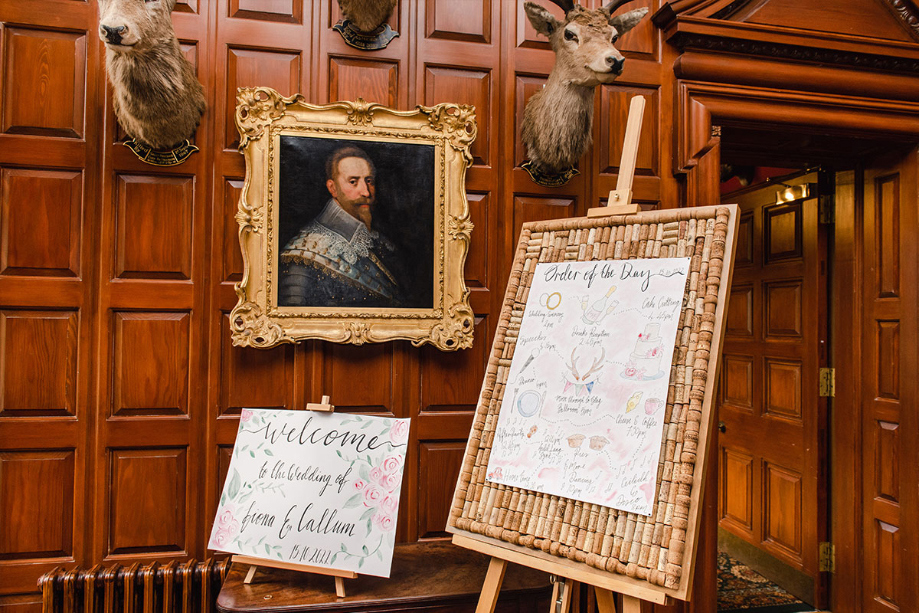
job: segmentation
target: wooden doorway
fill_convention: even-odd
[[[739,163],[820,165],[827,170],[826,179],[817,181],[824,194],[833,194],[832,206],[828,208],[824,259],[816,252],[817,267],[826,262],[826,289],[817,294],[826,297],[825,365],[836,369],[835,397],[827,405],[826,429],[818,430],[817,443],[826,442],[825,471],[829,486],[822,504],[829,571],[814,576],[816,604],[838,613],[870,611],[919,611],[919,569],[910,562],[919,552],[917,469],[919,454],[919,414],[916,409],[918,387],[916,377],[919,318],[915,306],[919,289],[917,201],[919,197],[919,157],[915,144],[840,136],[809,136],[808,146],[791,149],[794,153],[784,157],[776,156],[792,138],[780,126],[771,132],[724,126],[721,139],[712,152],[719,160]],[[722,377],[729,375],[729,348],[749,356],[758,346],[731,344],[729,339]],[[764,303],[753,300],[754,319],[764,326],[771,325]],[[762,389],[751,385],[751,393],[763,400],[770,370],[763,369]],[[756,508],[752,501],[750,514],[768,517],[769,507]],[[745,306],[728,325],[734,328],[749,312]],[[730,450],[730,421],[719,451]],[[807,216],[805,208],[802,220],[802,245],[807,245]],[[741,275],[734,278],[735,292],[750,282]],[[753,250],[769,245],[763,229],[760,246],[753,240]],[[770,432],[761,428],[749,436],[768,437]],[[776,558],[765,543],[758,548]],[[774,282],[764,274],[756,283]],[[759,142],[759,152],[750,148],[753,141]],[[729,470],[720,467],[721,481]],[[719,504],[727,492],[720,491]],[[724,529],[724,514],[718,514]],[[815,291],[805,284],[805,292]]]
[[[806,172],[771,180],[725,196],[723,201],[737,203],[741,210],[739,240],[722,362],[719,413],[719,547],[807,603],[822,607],[826,600],[819,553],[821,542],[827,542],[827,399],[819,393],[820,372],[828,363],[828,231],[819,211],[832,187],[826,172]]]

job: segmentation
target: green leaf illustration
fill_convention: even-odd
[[[355,508],[361,504],[362,497],[361,493],[354,494],[345,504],[343,508]]]
[[[274,455],[271,449],[265,449],[265,454],[268,456],[272,456]]]
[[[235,499],[239,491],[241,483],[241,478],[237,470],[234,469],[228,486],[226,491],[230,499]]]
[[[368,483],[370,479],[369,474],[369,467],[367,464],[361,463],[358,469],[359,475],[362,480]]]
[[[373,515],[375,513],[376,509],[372,507],[370,507],[362,514],[359,521],[370,519]]]

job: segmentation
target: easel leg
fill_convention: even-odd
[[[335,577],[335,588],[337,597],[343,598],[346,597],[345,587],[344,582],[344,578],[340,577]]]
[[[616,613],[615,600],[612,592],[603,588],[595,587],[595,591],[598,613]]]
[[[569,609],[571,605],[573,593],[577,592],[578,582],[571,579],[562,579],[558,578],[554,580],[551,608],[550,613],[569,613]]]
[[[496,557],[492,557],[490,562],[476,610],[476,613],[493,613],[494,611],[507,566],[507,561]]]
[[[250,584],[254,577],[256,571],[258,567],[254,565],[250,565],[246,576],[243,581],[244,584]]]
[[[641,613],[641,601],[633,596],[623,595],[623,613]]]

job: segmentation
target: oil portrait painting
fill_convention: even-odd
[[[471,347],[474,321],[462,273],[473,227],[464,189],[465,172],[471,161],[470,146],[476,135],[474,108],[447,103],[403,112],[361,100],[320,105],[307,104],[300,95],[287,98],[268,88],[248,88],[238,92],[236,119],[247,172],[236,215],[244,264],[243,280],[235,286],[239,301],[230,316],[232,340],[238,346],[267,347],[310,339],[359,344],[403,339],[417,345],[430,344],[447,351]]]

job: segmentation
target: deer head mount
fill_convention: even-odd
[[[191,137],[196,130],[206,106],[203,88],[196,77],[194,68],[182,54],[170,17],[177,0],[99,0],[100,14],[99,36],[105,44],[107,73],[113,89],[114,110],[118,120],[129,135],[141,143],[155,149],[171,147]]]
[[[648,8],[640,8],[612,18],[614,11],[631,0],[614,0],[596,10],[589,10],[569,0],[552,0],[567,12],[564,21],[558,20],[542,6],[530,1],[523,3],[527,17],[538,33],[546,35],[556,56],[555,64],[543,89],[530,97],[525,109],[522,130],[522,138],[531,162],[539,170],[548,173],[558,173],[574,165],[590,145],[593,119],[593,91],[597,85],[614,81],[622,72],[625,59],[614,45],[621,36],[636,26],[648,12]]]
[[[390,16],[398,0],[338,0],[343,17],[351,22],[361,32],[372,32],[382,25]]]

